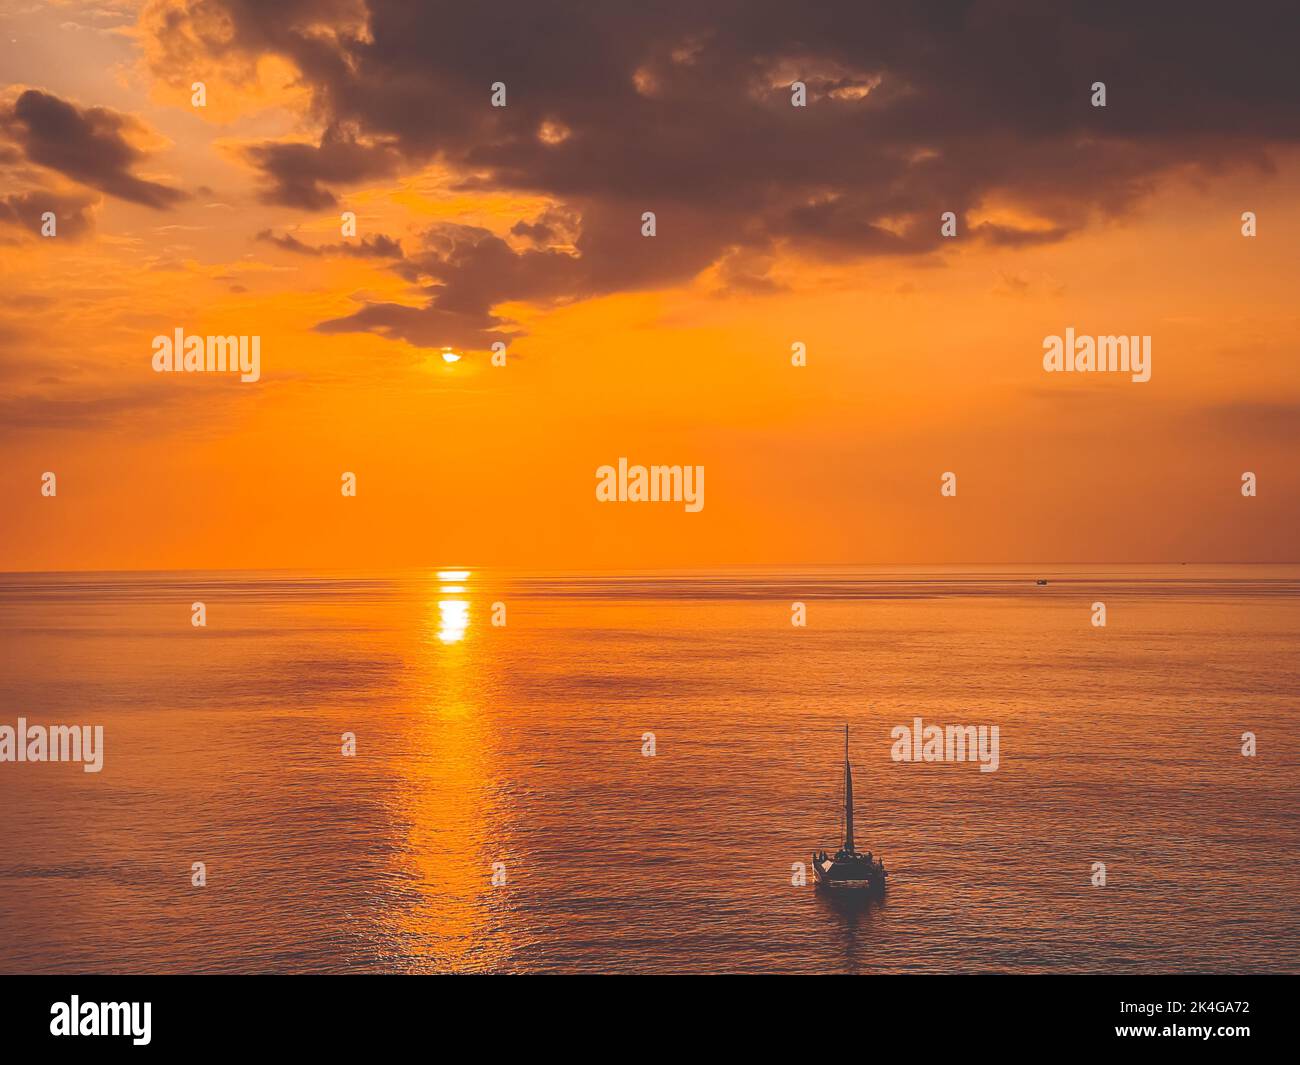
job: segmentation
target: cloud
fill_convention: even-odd
[[[1300,438],[1300,401],[1251,401],[1244,400],[1206,406],[1194,412],[1193,419],[1200,430],[1220,433],[1243,440],[1269,440],[1280,445],[1293,446]]]
[[[255,239],[273,244],[292,253],[316,256],[346,256],[366,258],[383,258],[402,259],[403,253],[400,242],[383,234],[367,236],[354,243],[341,242],[327,245],[307,245],[290,234],[277,235],[270,229],[258,232]]]
[[[42,214],[52,211],[56,217],[56,231],[58,239],[78,240],[88,234],[92,228],[92,209],[98,198],[41,191],[33,191],[0,197],[0,223],[21,227],[39,236],[42,228]]]
[[[422,233],[420,246],[392,265],[393,270],[413,285],[423,305],[372,304],[352,315],[320,324],[323,332],[369,331],[425,346],[448,344],[481,349],[515,331],[491,309],[505,302],[557,303],[665,284],[706,268],[713,253],[714,242],[696,239],[709,227],[708,219],[673,216],[671,231],[661,236],[650,269],[643,262],[639,217],[615,207],[622,216],[621,226],[594,207],[579,219],[581,233],[573,247],[516,247],[483,227],[438,222]],[[550,230],[554,222],[528,225],[526,235]]]
[[[503,320],[488,314],[469,314],[442,310],[432,303],[422,307],[416,307],[392,303],[367,303],[362,309],[351,315],[322,322],[316,327],[319,332],[327,334],[358,332],[372,332],[389,339],[402,340],[419,347],[435,347],[448,345],[466,349],[483,349],[495,339],[506,339],[511,333],[501,328],[506,324]]]
[[[321,323],[319,330],[327,333],[370,331],[425,347],[446,344],[482,349],[503,336],[504,320],[491,313],[491,306],[504,301],[521,299],[541,301],[590,289],[591,281],[580,276],[587,267],[574,256],[558,251],[529,249],[518,253],[505,240],[480,227],[439,222],[423,234],[420,248],[393,264],[393,269],[416,287],[424,302],[420,307],[389,303],[369,304],[350,316]]]
[[[0,112],[0,123],[29,161],[55,171],[79,183],[124,200],[163,210],[186,198],[184,191],[135,176],[130,170],[147,157],[147,152],[133,145],[126,134],[139,135],[145,130],[133,117],[99,107],[82,108],[49,93],[29,88]]]
[[[775,0],[712,4],[669,0],[651,6],[520,0],[446,7],[399,0],[265,6],[249,0],[169,0],[166,32],[156,43],[163,63],[171,40],[235,63],[273,55],[297,68],[323,132],[318,144],[266,141],[247,149],[247,158],[265,175],[269,201],[315,211],[336,205],[340,188],[436,163],[455,175],[460,190],[540,195],[581,226],[558,248],[553,219],[520,220],[508,236],[442,232],[400,268],[424,287],[422,308],[380,304],[341,321],[390,335],[429,336],[434,325],[482,336],[500,328],[492,301],[566,299],[681,282],[722,261],[748,262],[789,251],[825,259],[929,255],[942,249],[938,217],[947,210],[964,219],[993,199],[1041,222],[1032,231],[988,223],[963,236],[1010,247],[1066,240],[1094,218],[1127,212],[1175,168],[1267,165],[1269,147],[1300,141],[1300,71],[1289,45],[1300,33],[1300,9],[1289,3],[1246,3],[1228,20],[1213,8],[1076,4],[1048,11],[1030,0],[931,5],[831,0],[814,8]],[[640,215],[657,213],[659,236],[640,238]],[[808,107],[790,106],[794,79],[808,85]],[[1108,107],[1089,104],[1094,81],[1108,83]],[[490,107],[491,83],[507,86],[507,107]],[[737,274],[762,287],[761,275]]]
[[[81,397],[26,395],[6,396],[0,403],[0,421],[5,434],[22,430],[86,430],[110,424],[128,415],[139,413],[156,405],[156,397],[142,390],[137,390],[108,395]]]
[[[317,145],[294,142],[287,143],[270,141],[245,147],[245,156],[271,181],[260,197],[265,203],[315,211],[337,205],[337,196],[322,183],[347,184],[395,174],[400,164],[400,155],[389,145],[358,140],[355,135],[331,125]]]
[[[1045,229],[1023,229],[992,223],[983,223],[972,228],[972,235],[982,239],[995,246],[1018,247],[1059,242],[1073,230],[1066,226],[1057,226]]]

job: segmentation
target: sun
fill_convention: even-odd
[[[449,347],[444,347],[441,352],[441,356],[444,362],[451,364],[455,363],[461,360],[462,354]]]

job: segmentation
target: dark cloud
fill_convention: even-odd
[[[971,229],[972,234],[994,245],[1010,247],[1017,247],[1056,242],[1065,238],[1071,231],[1071,227],[1057,226],[1040,230],[1022,229],[989,223],[983,223]]]
[[[141,127],[129,116],[100,107],[80,108],[51,94],[29,88],[0,113],[0,123],[31,162],[56,171],[76,181],[124,200],[163,210],[187,197],[183,191],[134,176],[130,170],[147,157],[145,152],[131,144],[124,133]]]
[[[371,304],[351,316],[326,322],[319,327],[323,332],[372,331],[423,346],[449,344],[481,349],[502,336],[506,322],[491,313],[491,306],[509,299],[543,301],[591,294],[598,289],[590,274],[590,264],[576,255],[549,249],[516,251],[503,239],[482,228],[440,222],[424,233],[420,249],[393,265],[395,270],[419,289],[426,301],[421,307],[392,304]]]
[[[419,307],[390,303],[369,303],[352,315],[320,323],[316,328],[326,334],[358,332],[372,332],[390,339],[402,340],[420,347],[452,346],[469,349],[482,349],[494,339],[506,340],[510,335],[503,320],[487,314],[465,314],[440,310],[435,304]]]
[[[942,247],[938,216],[952,210],[962,222],[960,237],[1013,246],[1067,239],[1096,215],[1126,212],[1174,167],[1267,166],[1270,148],[1300,140],[1299,7],[1287,1],[1233,6],[1077,2],[1045,6],[1034,0],[903,4],[888,0],[661,2],[637,5],[507,0],[490,4],[432,5],[410,0],[261,3],[256,0],[174,0],[159,35],[163,55],[183,47],[234,60],[277,54],[298,68],[326,133],[318,145],[266,142],[248,149],[273,202],[319,210],[337,203],[336,188],[436,162],[448,167],[464,190],[502,190],[547,196],[561,215],[519,220],[507,239],[468,230],[437,232],[398,268],[420,288],[421,306],[374,305],[327,328],[360,328],[437,343],[440,328],[482,340],[501,327],[490,308],[511,299],[556,300],[679,282],[714,264],[751,262],[787,249],[827,258],[927,254]],[[964,224],[994,202],[1038,220],[1032,228]],[[639,236],[640,215],[655,210],[660,231],[652,244]],[[809,106],[791,107],[790,82],[807,83]],[[494,81],[506,83],[508,107],[489,106]],[[1107,83],[1107,108],[1089,104],[1094,81]],[[761,288],[763,273],[739,272]]]
[[[273,230],[263,229],[255,238],[298,255],[332,256],[346,255],[362,259],[400,259],[402,255],[402,243],[380,233],[350,243],[343,241],[336,244],[305,244],[290,233],[276,234]]]
[[[1241,439],[1257,440],[1262,439],[1271,440],[1280,445],[1294,446],[1300,439],[1300,401],[1279,400],[1271,402],[1257,401],[1241,401],[1210,405],[1195,412],[1193,420],[1201,431],[1220,433]]]
[[[91,198],[46,192],[33,191],[0,197],[0,223],[21,227],[37,235],[41,234],[43,213],[52,211],[56,217],[56,237],[47,239],[62,239],[77,240],[89,233],[92,227],[91,209],[97,201]]]
[[[719,248],[718,217],[684,209],[657,217],[658,234],[654,239],[641,236],[641,216],[628,204],[592,205],[581,217],[581,232],[572,247],[516,247],[484,228],[450,223],[435,224],[423,234],[420,247],[392,265],[395,271],[415,286],[424,303],[417,307],[393,304],[369,305],[355,314],[321,324],[323,332],[371,331],[426,347],[447,344],[480,349],[512,332],[507,321],[490,312],[493,307],[508,300],[549,304],[666,285],[707,268]],[[647,258],[644,249],[648,240],[655,240],[655,254]]]
[[[141,391],[105,396],[79,397],[17,395],[0,398],[0,434],[22,430],[84,430],[103,426],[156,404],[156,398]]]
[[[402,161],[400,155],[390,145],[364,142],[336,126],[331,126],[318,144],[267,142],[245,148],[248,159],[264,173],[271,183],[262,195],[263,202],[307,210],[320,210],[337,205],[337,197],[323,183],[346,184],[394,174]]]
[[[354,243],[342,242],[325,245],[307,245],[290,234],[277,235],[270,229],[257,233],[256,240],[271,243],[287,251],[312,256],[347,256],[365,258],[383,258],[402,259],[403,252],[399,241],[382,234],[365,237]]]

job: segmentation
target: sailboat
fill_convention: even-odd
[[[814,852],[812,857],[816,883],[829,889],[881,894],[885,890],[887,874],[882,861],[874,859],[871,853],[862,854],[856,850],[853,829],[853,801],[852,776],[848,748],[848,725],[845,729],[844,784],[844,836],[842,846],[833,856],[824,851]]]

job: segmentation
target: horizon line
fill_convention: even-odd
[[[1146,560],[1133,562],[915,562],[897,563],[867,562],[793,562],[709,564],[692,566],[612,567],[586,569],[569,567],[532,567],[518,565],[457,563],[406,564],[383,567],[287,567],[283,566],[134,568],[34,569],[0,570],[0,577],[93,574],[246,573],[361,574],[436,572],[442,570],[532,574],[597,575],[675,574],[790,569],[884,569],[907,570],[975,568],[1002,568],[1051,570],[1055,568],[1129,568],[1141,566],[1277,566],[1300,566],[1300,560],[1272,561],[1189,561]]]

